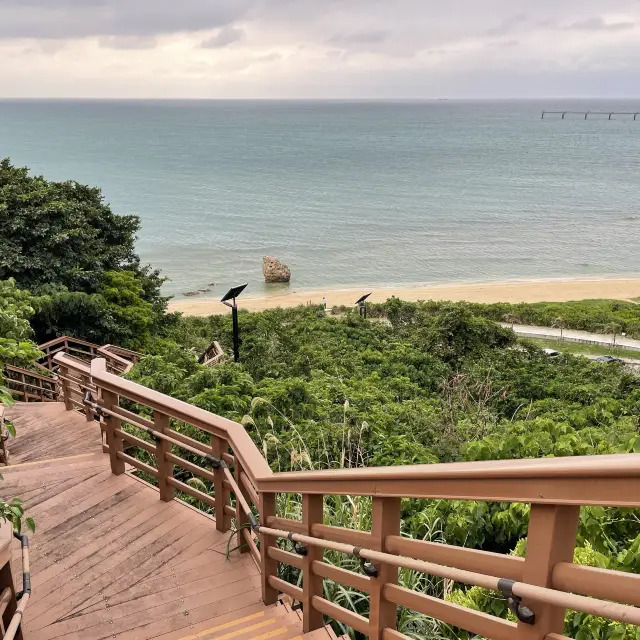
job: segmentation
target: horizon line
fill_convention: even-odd
[[[0,96],[0,102],[15,101],[174,101],[178,102],[209,101],[231,101],[298,102],[419,102],[476,101],[480,102],[501,101],[534,101],[575,100],[584,101],[593,100],[605,101],[640,100],[640,95],[636,96],[612,96],[606,97],[586,96],[518,97],[476,97],[472,96],[464,97],[409,97],[405,96],[395,97],[146,97],[76,96]]]

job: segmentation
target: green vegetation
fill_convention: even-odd
[[[274,468],[280,470],[582,455],[640,451],[639,422],[640,380],[617,364],[601,364],[568,354],[551,360],[529,341],[519,346],[513,333],[477,314],[478,305],[433,303],[413,304],[392,299],[378,308],[390,322],[365,321],[352,312],[335,319],[316,307],[240,314],[242,363],[204,368],[194,358],[215,336],[228,351],[231,347],[231,323],[229,317],[182,318],[130,376],[141,383],[243,423]],[[528,524],[529,507],[518,504],[490,504],[465,501],[404,500],[402,532],[412,537],[507,553],[522,553]],[[640,519],[634,510],[583,508],[576,555],[577,562],[628,571],[640,571]],[[494,595],[407,572],[400,579],[412,588],[505,616],[506,604]],[[326,518],[332,524],[360,528],[370,527],[368,499],[327,499]],[[636,631],[581,615],[567,617],[567,633],[573,636],[586,627],[595,639],[636,638]],[[404,632],[419,638],[466,638],[465,634],[403,610],[400,624]],[[326,595],[365,614],[368,600],[352,590],[328,583]],[[284,516],[300,517],[299,498],[283,495],[278,507]],[[328,553],[327,559],[353,569],[352,561]],[[296,580],[297,572],[288,572],[286,578]],[[184,427],[193,438],[198,432]]]
[[[599,332],[622,331],[640,338],[640,306],[631,302],[591,301],[551,304],[487,305],[437,302],[405,303],[395,299],[370,307],[372,319],[366,321],[348,309],[338,317],[328,317],[320,306],[240,314],[242,363],[205,368],[196,359],[214,338],[229,352],[233,341],[230,317],[184,318],[166,314],[166,300],[160,294],[161,277],[149,267],[142,267],[133,249],[138,218],[113,215],[98,190],[71,182],[49,182],[3,160],[0,166],[0,363],[27,364],[39,355],[35,342],[66,334],[101,343],[109,342],[144,351],[148,355],[128,375],[140,383],[242,423],[275,470],[308,469],[640,452],[640,379],[618,364],[600,364],[567,352],[584,346],[562,342],[563,355],[550,360],[533,341],[518,342],[513,332],[495,321],[545,325]],[[530,511],[527,505],[421,499],[402,502],[402,533],[411,537],[522,556]],[[575,562],[640,573],[640,515],[632,509],[582,508]],[[469,588],[413,572],[401,571],[402,585],[501,616],[508,616],[504,600],[481,589]],[[565,632],[579,640],[640,640],[640,631],[589,616],[569,614]],[[329,524],[364,529],[370,528],[370,499],[326,497],[325,518]],[[469,638],[466,633],[403,609],[399,612],[399,630],[418,639]],[[326,581],[326,597],[366,615],[369,600],[360,593]],[[279,514],[300,517],[300,496],[279,496]],[[21,505],[0,503],[0,518],[22,519]],[[326,560],[359,571],[355,560],[327,552]],[[180,479],[208,492],[209,485],[183,471]],[[205,435],[184,424],[173,425],[186,434],[204,441]],[[288,571],[285,578],[299,580],[296,571]],[[203,460],[181,452],[200,465]]]
[[[558,303],[521,303],[517,304],[499,303],[487,305],[470,305],[476,313],[498,322],[546,326],[587,331],[606,334],[626,332],[629,337],[640,338],[640,308],[634,302],[617,300],[586,300],[581,301]]]
[[[640,351],[636,351],[614,347],[610,347],[594,344],[579,343],[563,340],[535,338],[536,339],[523,339],[522,342],[528,342],[533,344],[540,349],[549,348],[556,350],[563,353],[569,353],[577,355],[589,355],[596,356],[609,355],[620,358],[640,359]]]
[[[143,266],[134,251],[135,234],[141,224],[136,216],[116,216],[104,202],[100,190],[71,181],[61,182],[48,181],[40,176],[30,176],[27,169],[13,167],[8,159],[0,160],[0,281],[13,278],[17,286],[32,293],[31,303],[35,313],[32,324],[39,343],[64,334],[104,343],[116,343],[133,348],[144,348],[152,333],[161,331],[163,324],[171,319],[165,316],[166,300],[160,293],[161,279],[158,272]]]

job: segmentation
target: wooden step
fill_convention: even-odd
[[[262,610],[252,613],[221,624],[200,630],[190,635],[185,636],[179,640],[291,640],[298,637],[302,638],[302,627],[297,616],[277,607],[266,607]]]

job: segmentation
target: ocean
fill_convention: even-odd
[[[137,246],[140,257],[167,275],[166,292],[180,298],[185,292],[215,285],[207,296],[220,297],[230,285],[248,282],[247,295],[282,290],[262,282],[262,256],[274,255],[290,266],[295,290],[388,286],[445,282],[588,277],[639,274],[638,243],[640,236],[640,116],[591,117],[550,115],[541,120],[542,108],[640,111],[640,101],[483,101],[372,102],[317,101],[12,101],[0,101],[0,155],[55,180],[72,179],[100,187],[115,213],[140,215],[142,225]]]

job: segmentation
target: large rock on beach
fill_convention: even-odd
[[[291,278],[291,273],[289,267],[285,265],[276,258],[271,256],[263,256],[263,266],[262,268],[264,276],[266,282],[270,283],[275,282],[289,282]]]

